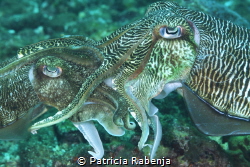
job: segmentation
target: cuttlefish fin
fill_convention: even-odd
[[[199,130],[208,135],[218,136],[235,135],[243,135],[250,134],[250,122],[248,121],[243,120],[234,118],[232,118],[228,116],[214,107],[206,101],[200,97],[194,92],[186,85],[183,82],[183,86],[182,89],[184,98],[190,114],[191,116],[193,121],[198,128]]]
[[[87,121],[85,122],[72,122],[77,129],[82,133],[85,138],[94,149],[94,153],[93,151],[88,151],[89,155],[90,154],[97,159],[101,159],[102,158],[104,154],[104,150],[101,139],[100,138],[99,134],[95,126],[92,121]]]
[[[28,110],[27,114],[26,114],[15,122],[7,126],[0,129],[0,139],[3,140],[19,140],[27,138],[29,134],[30,134],[28,130],[31,124],[32,120],[42,113],[46,112],[47,110],[43,104],[41,103],[40,103]]]

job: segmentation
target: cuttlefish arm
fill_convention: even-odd
[[[122,107],[125,103],[119,100],[119,94],[110,88],[105,86],[106,85],[102,84],[93,92],[93,94],[87,99],[93,102],[86,102],[84,106],[85,107],[80,108],[79,111],[70,118],[73,123],[81,132],[89,143],[94,149],[96,151],[92,152],[88,152],[94,157],[99,159],[103,157],[104,152],[101,140],[97,131],[92,121],[93,120],[95,120],[99,122],[104,128],[108,133],[114,136],[120,136],[124,135],[125,131],[122,127],[118,127],[113,121],[114,113],[117,109],[116,107]]]
[[[95,127],[95,126],[92,121],[86,121],[88,122],[73,123],[74,126],[82,133],[84,137],[94,149],[94,153],[93,151],[88,151],[89,153],[90,154],[97,159],[101,159],[103,157],[104,153],[104,151],[101,139],[100,138],[98,132]]]
[[[159,145],[160,145],[160,142],[162,138],[162,128],[158,115],[153,115],[149,117],[150,121],[150,127],[153,129],[154,133],[154,140],[152,146],[150,144],[151,149],[150,154],[150,159],[153,159],[154,158]]]
[[[119,93],[126,101],[129,105],[127,109],[136,120],[141,128],[142,132],[142,135],[138,145],[141,150],[144,146],[149,134],[149,130],[147,116],[144,110],[140,104],[136,102],[136,100],[133,96],[129,91],[131,89],[127,88],[126,89],[125,83],[132,74],[139,68],[144,68],[142,67],[141,66],[141,62],[147,61],[149,54],[146,54],[150,49],[151,43],[151,41],[145,37],[144,41],[131,53],[130,60],[127,60],[122,67],[122,71],[113,79],[114,85],[112,85],[113,89],[114,89],[119,92]],[[115,114],[115,120],[120,119],[122,119],[125,127],[127,127],[131,129],[135,126],[128,120],[129,116],[128,117],[128,112],[126,112],[120,108],[120,110],[118,109]],[[146,53],[145,57],[139,55],[143,53]]]
[[[116,136],[120,136],[124,135],[125,132],[123,128],[118,126],[114,124],[113,119],[114,114],[117,109],[118,105],[119,107],[125,104],[121,104],[118,100],[119,98],[119,94],[113,90],[107,87],[103,84],[102,84],[96,88],[93,93],[88,99],[91,102],[86,102],[79,110],[76,114],[75,114],[69,119],[73,122],[85,122],[91,120],[96,120],[99,124],[103,126],[106,131],[111,135]]]
[[[157,116],[158,109],[150,100],[149,107],[149,113],[148,113],[150,121],[150,125],[152,128],[154,132],[154,141],[151,147],[150,157],[151,159],[154,158],[162,137],[162,128],[158,115]],[[173,82],[175,83],[170,83],[166,84],[162,90],[154,99],[161,99],[165,98],[168,94],[177,89],[183,86],[182,85],[180,82]]]
[[[94,123],[93,125],[93,120],[95,120],[99,122],[104,128],[108,133],[114,136],[120,136],[124,135],[125,131],[120,127],[116,126],[113,122],[113,113],[111,109],[111,112],[106,111],[107,106],[105,106],[91,102],[87,102],[88,104],[83,106],[85,107],[78,112],[78,113],[72,116],[71,120],[74,126],[78,128],[78,130],[82,133],[84,137],[94,149],[94,153],[93,151],[89,151],[90,154],[94,157],[98,159],[102,158],[104,154],[104,151],[101,139],[100,138],[98,131],[96,129]]]

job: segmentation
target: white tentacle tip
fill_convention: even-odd
[[[93,157],[97,159],[101,159],[104,155],[104,150],[100,151],[102,152],[98,152],[96,153],[92,151],[88,151],[89,154],[93,156]]]

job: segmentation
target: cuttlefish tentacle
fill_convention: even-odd
[[[142,63],[142,62],[145,63],[148,59],[150,51],[151,43],[151,37],[149,36],[139,45],[131,55],[129,60],[124,63],[124,67],[121,73],[115,78],[114,82],[114,86],[117,91],[123,96],[124,96],[130,107],[129,106],[129,111],[133,113],[132,115],[136,120],[141,127],[142,131],[142,136],[139,143],[139,148],[142,149],[148,137],[149,132],[148,125],[147,117],[145,113],[145,110],[136,103],[134,103],[134,101],[130,96],[130,94],[127,94],[124,87],[125,83],[132,74],[137,75],[139,74],[135,74],[133,73],[138,73],[142,71],[144,67]],[[125,126],[130,126],[129,120],[127,120],[128,116],[124,117],[123,116],[124,111],[119,110],[117,111],[116,112],[116,116],[121,117],[119,116],[120,114],[123,118]],[[139,56],[141,55],[145,55],[145,57]],[[142,68],[140,69],[138,71],[138,68]]]
[[[122,96],[121,96],[116,100],[119,101],[121,105],[119,105],[119,108],[117,103],[117,108],[114,114],[113,121],[117,126],[123,126],[127,129],[132,130],[136,127],[135,126],[134,122],[130,122],[130,118],[128,110],[129,109],[129,105],[127,103],[126,99]],[[111,77],[106,79],[105,78],[104,83],[108,86],[114,90],[115,89],[116,89],[114,85],[114,78]],[[125,103],[128,105],[123,105]]]
[[[130,116],[129,112],[126,112],[123,118],[122,119],[123,123],[124,121],[124,127],[129,130],[134,130],[136,126],[135,122],[134,122],[130,120]]]
[[[148,138],[149,133],[148,118],[146,113],[140,102],[133,94],[131,91],[132,90],[128,87],[126,87],[126,93],[127,93],[129,97],[129,101],[130,99],[133,106],[132,110],[130,112],[131,114],[137,122],[141,128],[142,132],[142,134],[140,140],[138,144],[139,149],[142,149],[145,145],[146,142]]]

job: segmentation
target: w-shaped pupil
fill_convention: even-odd
[[[172,28],[174,27],[166,27],[166,33],[169,34],[176,34],[178,32],[178,28],[176,27]]]

